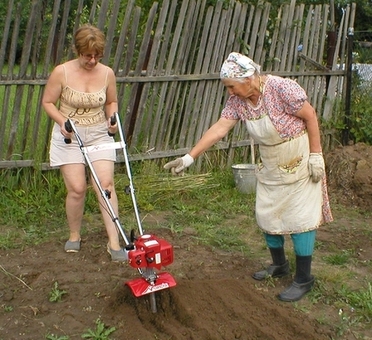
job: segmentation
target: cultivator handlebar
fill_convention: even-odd
[[[117,124],[120,138],[120,141],[116,142],[85,147],[83,142],[73,121],[69,119],[65,123],[65,129],[69,132],[74,132],[78,144],[91,172],[93,178],[98,188],[105,203],[107,210],[116,226],[119,232],[123,238],[128,255],[128,263],[140,273],[141,277],[124,283],[131,288],[133,294],[137,297],[150,294],[151,310],[156,313],[156,302],[154,294],[157,291],[172,287],[176,285],[174,278],[169,273],[157,273],[154,269],[158,270],[169,265],[173,262],[173,248],[171,244],[162,239],[150,234],[144,234],[139,215],[132,178],[130,165],[128,157],[127,148],[118,113],[116,113],[110,119],[110,124],[113,125]],[[110,202],[110,192],[102,187],[89,158],[89,152],[101,151],[110,149],[121,149],[123,152],[127,175],[129,180],[129,187],[128,192],[131,196],[135,215],[138,227],[139,237],[135,237],[135,232],[132,230],[130,239],[128,238]],[[66,144],[72,143],[71,139],[65,139]],[[109,133],[110,137],[115,135]]]

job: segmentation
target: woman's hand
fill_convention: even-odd
[[[185,173],[184,172],[183,170],[190,166],[192,163],[193,165],[194,159],[188,154],[186,154],[186,155],[180,158],[178,158],[172,161],[167,163],[164,165],[164,169],[170,169],[172,174],[176,176],[176,175],[181,176]]]
[[[325,173],[325,166],[324,159],[322,153],[310,153],[308,165],[309,165],[309,171],[313,182],[319,182],[323,177]]]
[[[118,127],[116,118],[115,114],[116,114],[115,112],[114,115],[109,118],[107,123],[108,125],[108,132],[109,136],[113,137],[116,133],[118,131]]]

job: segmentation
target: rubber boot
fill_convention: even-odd
[[[257,280],[263,280],[268,277],[270,276],[275,278],[276,277],[282,277],[289,274],[289,264],[285,257],[285,253],[283,247],[279,248],[269,248],[273,262],[271,265],[264,270],[256,272],[252,275],[253,278]]]
[[[306,293],[310,291],[313,286],[315,279],[311,274],[311,269],[312,255],[308,256],[296,256],[296,272],[294,282],[282,292],[278,296],[279,299],[283,301],[290,302],[297,301],[301,299]]]

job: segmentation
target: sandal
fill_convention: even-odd
[[[71,253],[75,253],[79,251],[80,251],[81,241],[81,239],[77,241],[69,241],[71,240],[66,241],[64,249],[67,252]]]
[[[114,262],[124,262],[128,260],[128,256],[126,251],[125,250],[121,248],[120,250],[114,250],[110,248],[109,243],[107,245],[107,251],[111,256],[111,260]]]

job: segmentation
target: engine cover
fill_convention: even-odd
[[[134,268],[155,268],[159,270],[163,267],[170,265],[173,261],[173,248],[171,244],[164,240],[152,235],[145,234],[139,237],[134,243],[135,249],[128,252],[128,261],[130,265]]]

